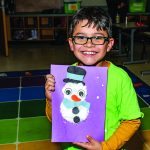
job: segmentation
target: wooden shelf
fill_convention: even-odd
[[[63,41],[67,39],[68,35],[69,21],[72,15],[62,14],[30,14],[24,13],[26,14],[16,14],[8,16],[8,24],[7,22],[9,28],[8,31],[8,40],[11,41],[15,41],[38,40],[57,40],[57,39],[61,40],[61,37]]]

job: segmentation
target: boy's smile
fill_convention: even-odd
[[[78,60],[84,65],[94,65],[98,66],[100,65],[103,58],[105,57],[106,53],[110,51],[113,45],[114,41],[112,38],[109,38],[107,42],[106,40],[103,45],[93,44],[93,41],[94,43],[96,38],[97,41],[97,37],[108,37],[108,33],[106,31],[102,30],[97,30],[96,27],[94,27],[93,23],[91,26],[87,25],[87,20],[82,20],[84,21],[80,21],[76,26],[74,30],[73,37],[76,37],[82,40],[84,39],[88,41],[84,44],[77,44],[79,43],[78,41],[76,42],[73,38],[69,38],[69,44],[71,49]],[[93,38],[94,36],[95,38]]]

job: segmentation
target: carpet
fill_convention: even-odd
[[[6,72],[0,73],[0,150],[21,150],[25,149],[30,150],[46,150],[50,148],[56,150],[60,147],[55,143],[50,143],[51,132],[50,134],[51,129],[51,125],[48,121],[45,115],[45,93],[44,91],[45,77],[44,75],[48,73],[48,70],[41,70],[36,71]]]
[[[51,149],[55,150],[59,149],[59,145],[55,143],[50,143],[51,132],[50,134],[51,129],[51,125],[48,121],[45,115],[45,93],[44,89],[45,81],[45,75],[49,73],[49,70],[30,70],[26,71],[2,72],[0,74],[0,150],[21,150],[25,149],[30,150],[37,150],[41,149],[44,150]],[[150,87],[138,78],[131,72],[125,67],[122,68],[127,71],[132,80],[139,99],[140,106],[143,112],[148,115],[150,112],[148,108],[150,104],[150,96],[149,98],[150,91]],[[146,131],[144,135],[150,135],[149,131],[150,127],[148,123],[149,117],[145,117],[143,120],[142,131]],[[142,140],[142,144],[144,145],[148,144],[143,144],[143,138]],[[146,139],[146,141],[150,141],[150,139]],[[150,147],[150,145],[147,146]]]
[[[150,104],[150,86],[144,82],[133,73],[128,69],[126,68],[128,67],[122,66],[120,67],[123,68],[128,74],[132,80],[135,90],[138,96],[141,100],[141,102],[142,100],[144,104],[145,102],[145,106],[148,106],[149,108]]]

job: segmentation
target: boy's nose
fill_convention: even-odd
[[[90,47],[95,45],[92,43],[92,39],[87,39],[87,43],[84,45]]]

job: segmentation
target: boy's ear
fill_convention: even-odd
[[[109,52],[112,48],[114,44],[114,40],[115,39],[111,38],[110,37],[109,42],[107,46],[107,52]]]
[[[70,50],[73,51],[74,50],[73,45],[73,43],[72,38],[68,38],[68,42],[70,47]]]

